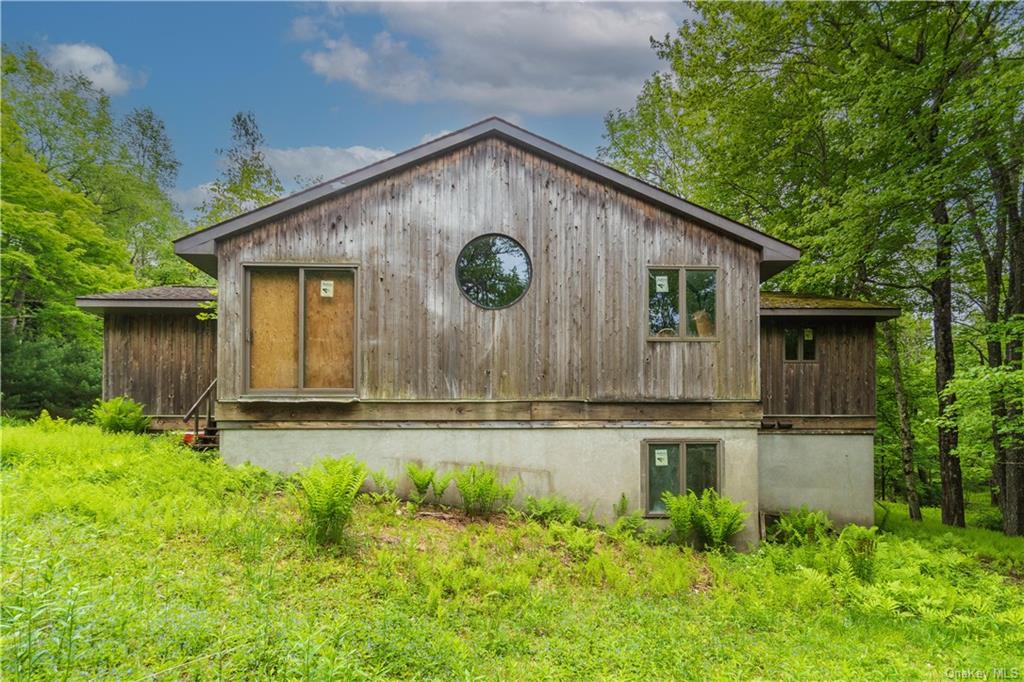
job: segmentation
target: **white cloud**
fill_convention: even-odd
[[[66,74],[80,74],[85,76],[98,88],[113,96],[123,94],[133,87],[142,87],[146,80],[144,74],[135,72],[127,67],[116,63],[110,53],[98,46],[86,43],[62,43],[50,46],[46,52],[46,60],[55,71]]]
[[[265,148],[264,153],[266,158],[286,187],[297,177],[308,179],[320,178],[327,180],[392,156],[393,152],[385,149],[354,146],[345,148],[324,146],[306,146],[294,148]]]
[[[328,180],[392,156],[393,152],[380,148],[371,148],[357,145],[350,147],[309,146],[290,148],[264,147],[264,155],[289,193],[303,189],[294,182],[297,177],[307,182],[317,178]],[[187,218],[195,217],[197,210],[211,194],[212,181],[191,187],[172,190],[172,199]]]
[[[173,201],[186,217],[191,217],[202,204],[207,199],[211,196],[210,190],[212,183],[204,183],[202,184],[188,188],[176,188],[170,192],[170,197]]]
[[[600,112],[632,103],[644,79],[660,67],[656,56],[650,48],[649,39],[673,32],[687,11],[674,4],[490,3],[385,3],[373,8],[381,14],[388,28],[361,45],[345,34],[323,39],[320,48],[306,51],[304,58],[314,71],[330,81],[351,83],[361,89],[402,102],[447,100],[468,104],[482,110],[548,114]],[[328,16],[316,20],[327,27]]]
[[[420,144],[424,144],[438,138],[442,137],[451,133],[452,131],[448,129],[444,129],[437,132],[424,134],[420,140]]]
[[[289,29],[288,37],[294,40],[302,42],[307,42],[326,38],[326,33],[317,20],[310,16],[302,16],[294,18]]]

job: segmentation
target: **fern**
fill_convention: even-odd
[[[144,414],[142,404],[123,396],[119,396],[106,401],[97,400],[91,410],[94,423],[105,431],[115,433],[129,432],[134,433],[142,433],[148,430],[151,422],[150,418]]]
[[[697,503],[697,497],[691,492],[685,495],[673,495],[670,491],[665,491],[662,496],[676,541],[680,544],[691,544],[694,527],[694,514]]]
[[[505,507],[514,495],[516,488],[514,483],[503,484],[499,479],[497,471],[481,464],[470,466],[455,473],[454,480],[462,498],[465,511],[471,515],[486,516]]]
[[[418,504],[424,501],[433,483],[435,477],[435,473],[434,469],[427,467],[420,468],[416,463],[408,463],[406,470],[409,478],[413,485],[414,491],[414,497],[413,501]]]
[[[356,497],[367,476],[366,467],[350,456],[339,459],[324,459],[298,475],[297,497],[314,541],[320,544],[338,543],[343,539],[345,529],[350,522]]]
[[[719,550],[727,548],[730,538],[743,529],[745,520],[749,515],[742,511],[742,505],[719,495],[714,489],[705,489],[699,498],[692,493],[693,513],[693,523],[705,549]]]
[[[877,527],[867,528],[851,524],[844,528],[838,539],[838,546],[842,556],[848,563],[853,574],[860,580],[867,583],[873,582],[875,571],[875,557],[877,549]]]
[[[546,525],[555,522],[566,524],[575,524],[579,521],[581,512],[579,507],[567,501],[556,496],[537,498],[528,495],[525,500],[524,512],[527,517]]]
[[[441,504],[443,495],[446,490],[453,479],[455,474],[454,472],[449,472],[443,475],[435,475],[431,484],[431,488],[434,496],[435,504]]]

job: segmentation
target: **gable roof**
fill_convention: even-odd
[[[109,311],[167,311],[200,309],[200,303],[215,301],[216,297],[209,287],[173,285],[144,288],[76,297],[76,306],[97,314]]]
[[[805,294],[798,294],[783,292],[760,292],[760,308],[762,317],[791,316],[818,317],[872,317],[880,319],[891,319],[899,316],[901,312],[900,307],[851,299],[824,297]]]
[[[209,274],[216,276],[217,266],[215,245],[217,241],[254,228],[264,223],[326,198],[336,196],[419,163],[488,137],[500,138],[579,173],[605,183],[737,240],[760,249],[762,281],[799,260],[800,251],[792,245],[659,189],[649,184],[496,117],[492,117],[365,167],[312,187],[176,240],[173,245],[175,253]]]

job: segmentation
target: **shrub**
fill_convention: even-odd
[[[434,469],[427,467],[420,468],[416,463],[408,463],[406,470],[409,478],[413,485],[414,491],[414,501],[418,504],[424,501],[430,489],[435,477],[435,473]]]
[[[875,570],[875,559],[877,548],[877,527],[867,528],[851,524],[844,528],[839,537],[837,546],[842,556],[848,563],[853,574],[862,581],[870,583],[874,580]]]
[[[662,496],[676,541],[680,544],[691,544],[693,538],[695,509],[699,501],[692,491],[684,495],[673,495],[670,491],[665,491]]]
[[[113,433],[143,433],[149,428],[151,419],[143,413],[143,406],[131,399],[123,396],[119,396],[106,401],[97,401],[91,411],[94,423],[105,431]]]
[[[556,522],[564,524],[574,524],[578,522],[581,514],[579,507],[557,496],[538,498],[527,496],[525,500],[524,512],[527,517],[546,525]]]
[[[551,536],[554,541],[563,545],[571,558],[576,561],[584,561],[592,555],[597,542],[598,535],[594,532],[584,528],[577,527],[569,523],[563,523],[556,520],[552,522],[550,526]]]
[[[320,544],[337,543],[343,539],[344,531],[351,518],[355,498],[367,475],[366,467],[350,456],[339,459],[324,459],[297,476],[300,493],[297,497],[309,527],[312,539]]]
[[[698,536],[704,548],[714,550],[727,548],[729,539],[743,528],[748,514],[742,511],[742,505],[732,501],[709,488],[704,491],[700,497],[693,496],[693,521]]]
[[[811,511],[804,505],[799,509],[789,511],[781,516],[778,521],[767,530],[767,539],[772,542],[796,546],[815,543],[823,541],[833,529],[832,522],[823,511]]]
[[[435,503],[441,504],[443,494],[453,479],[455,474],[454,472],[449,472],[443,475],[439,475],[435,474],[431,486],[434,497]]]
[[[500,481],[497,471],[481,464],[467,467],[456,472],[454,478],[458,490],[463,500],[463,505],[466,512],[471,515],[485,516],[502,509],[508,504],[515,492],[517,486],[513,483],[504,484]]]

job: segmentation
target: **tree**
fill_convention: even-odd
[[[9,117],[21,127],[26,148],[56,185],[81,194],[100,209],[97,221],[108,235],[126,244],[136,276],[145,281],[152,270],[160,270],[172,255],[161,248],[165,243],[187,231],[184,222],[167,194],[176,178],[179,165],[162,121],[149,109],[135,109],[119,120],[111,111],[109,97],[83,76],[57,74],[46,65],[35,50],[30,49],[3,54],[3,93]]]
[[[957,395],[947,389],[956,372],[954,299],[961,262],[978,260],[965,246],[969,237],[964,228],[972,207],[998,205],[991,158],[1010,171],[1011,187],[1019,188],[1022,7],[1010,4],[948,3],[697,4],[699,19],[652,45],[670,68],[648,80],[631,110],[609,114],[603,156],[614,164],[797,244],[808,257],[779,280],[792,288],[830,294],[881,296],[931,316],[935,357],[935,390],[940,418],[952,411]],[[943,522],[964,525],[964,507],[956,421],[938,419],[938,456],[943,486]],[[1007,273],[1012,285],[1021,279],[1010,262]],[[1007,482],[1006,493],[1019,496]]]
[[[231,119],[233,146],[217,151],[222,157],[224,168],[219,178],[212,183],[209,189],[210,196],[200,207],[200,217],[197,223],[201,226],[213,225],[276,200],[283,194],[284,189],[274,170],[266,160],[263,150],[264,138],[259,128],[253,112],[239,112]]]

